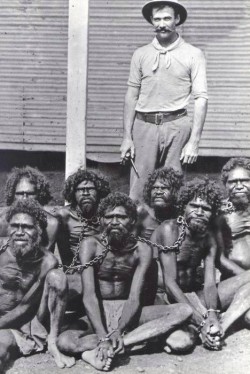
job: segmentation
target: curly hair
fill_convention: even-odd
[[[6,203],[9,207],[13,203],[15,196],[16,187],[19,182],[22,178],[27,178],[33,185],[34,183],[37,199],[37,201],[42,205],[47,204],[52,198],[50,191],[50,187],[48,182],[43,174],[37,169],[29,166],[24,166],[26,167],[20,168],[16,167],[12,169],[8,177],[5,188],[5,195]]]
[[[221,173],[221,178],[224,185],[226,184],[228,177],[229,173],[234,169],[238,167],[241,167],[249,171],[250,173],[250,159],[248,158],[243,158],[239,157],[237,158],[231,158],[223,167]]]
[[[178,198],[178,209],[180,214],[183,214],[186,206],[189,202],[196,198],[200,198],[204,200],[211,206],[213,215],[217,214],[221,206],[223,197],[221,189],[219,185],[216,181],[212,181],[207,177],[202,178],[195,178],[184,185],[180,190]]]
[[[124,207],[127,213],[131,220],[137,220],[137,210],[136,205],[131,198],[127,195],[123,193],[117,192],[113,193],[110,193],[107,197],[103,199],[99,205],[98,210],[98,216],[103,218],[105,214],[108,209],[114,209],[119,206],[120,206]]]
[[[178,192],[183,183],[183,174],[180,172],[171,167],[164,167],[166,168],[159,169],[153,172],[148,179],[144,187],[143,194],[145,202],[149,205],[150,205],[151,197],[151,191],[154,184],[157,179],[159,179],[167,183],[165,184],[170,187],[172,191],[172,195],[174,202],[176,201]]]
[[[63,195],[66,200],[74,206],[75,204],[76,206],[75,191],[77,186],[84,180],[93,182],[97,191],[98,196],[99,200],[107,196],[110,192],[109,182],[102,176],[98,175],[95,173],[91,171],[81,170],[83,169],[77,169],[79,170],[75,173],[69,176],[65,182],[64,186]]]
[[[37,201],[32,199],[28,199],[26,200],[18,200],[12,204],[9,208],[6,213],[6,218],[7,222],[10,222],[11,218],[15,215],[21,213],[30,215],[41,228],[44,232],[47,226],[47,216],[45,212]]]

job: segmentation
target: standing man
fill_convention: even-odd
[[[142,200],[143,187],[149,175],[157,168],[163,166],[171,166],[181,171],[181,163],[192,163],[197,160],[199,144],[207,110],[207,100],[206,65],[204,56],[201,50],[185,42],[176,31],[177,26],[183,24],[187,17],[187,10],[177,1],[157,1],[153,0],[145,4],[142,9],[142,13],[145,19],[154,26],[156,36],[151,43],[137,49],[132,58],[124,109],[124,135],[121,147],[121,158],[126,159],[130,158],[134,160],[140,179],[131,168],[130,185],[130,198]],[[194,112],[192,127],[187,116],[187,106],[192,92],[194,99]]]
[[[222,273],[222,278],[225,279],[232,276],[240,274],[246,270],[250,270],[250,159],[244,158],[231,158],[224,166],[222,170],[222,180],[226,188],[229,201],[232,205],[232,209],[224,209],[224,215],[219,217],[217,222],[218,224],[217,239],[220,252],[220,269]]]
[[[15,201],[19,200],[34,199],[43,207],[47,217],[47,229],[46,227],[47,242],[46,249],[52,251],[54,250],[59,224],[58,220],[44,207],[48,204],[52,197],[50,191],[49,183],[44,175],[37,169],[28,166],[21,168],[14,167],[8,177],[5,188],[6,205],[9,206]],[[0,214],[0,237],[3,238],[7,236],[7,231],[8,225],[5,218],[6,209]]]

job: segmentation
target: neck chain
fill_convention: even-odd
[[[159,252],[167,253],[172,251],[178,254],[180,250],[180,247],[184,240],[186,235],[186,229],[188,226],[186,222],[182,216],[177,217],[177,221],[178,225],[181,225],[181,230],[178,239],[170,246],[164,246],[153,242],[149,240],[138,236],[134,238],[149,245],[155,247],[159,249]]]

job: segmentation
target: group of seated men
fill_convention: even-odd
[[[42,351],[47,347],[59,368],[74,366],[75,357],[80,357],[98,370],[109,371],[115,363],[115,358],[118,354],[138,349],[149,349],[153,344],[168,353],[191,352],[200,342],[206,349],[219,350],[223,348],[226,333],[235,321],[241,319],[243,326],[249,326],[250,322],[250,160],[245,158],[231,158],[222,169],[222,181],[225,187],[207,177],[194,179],[184,183],[182,173],[171,168],[157,169],[149,178],[144,188],[144,202],[134,202],[125,194],[117,192],[111,194],[108,180],[92,171],[78,170],[65,181],[63,196],[69,205],[53,210],[48,205],[51,198],[48,181],[42,173],[30,167],[14,168],[6,181],[6,206],[0,215],[0,372],[12,360],[20,356]],[[60,256],[53,255],[56,246]]]

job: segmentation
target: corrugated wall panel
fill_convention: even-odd
[[[49,151],[65,151],[66,120],[67,74],[67,49],[68,27],[68,0],[1,0],[0,5],[0,149],[32,150]]]
[[[241,155],[250,156],[250,107],[249,103],[250,89],[250,2],[242,0],[221,1],[217,0],[182,0],[189,12],[189,16],[181,31],[186,40],[200,48],[205,52],[208,64],[209,108],[206,122],[202,137],[200,154],[207,156],[224,156]],[[101,161],[119,161],[119,148],[122,136],[122,123],[123,103],[129,71],[130,59],[135,48],[151,41],[153,36],[152,27],[144,21],[141,15],[141,6],[146,2],[142,0],[108,0],[104,2],[100,0],[90,0],[89,41],[87,128],[87,154],[89,158]],[[192,104],[189,109],[192,116]]]

